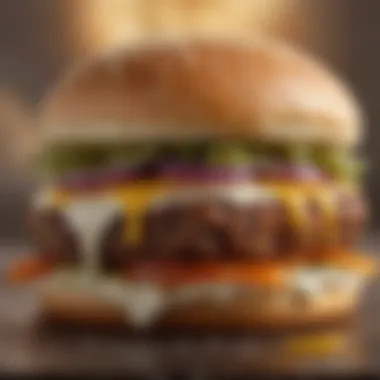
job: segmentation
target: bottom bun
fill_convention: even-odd
[[[343,305],[341,302],[339,306],[331,306],[322,307],[318,310],[306,310],[302,308],[295,308],[291,310],[286,310],[274,312],[269,309],[257,311],[255,305],[243,308],[241,304],[231,305],[224,310],[208,308],[199,309],[190,307],[172,311],[171,313],[167,313],[160,321],[159,326],[162,328],[186,328],[228,330],[234,330],[238,329],[249,330],[273,330],[295,328],[307,326],[318,326],[344,320],[351,317],[355,308],[352,302],[350,301]]]
[[[74,297],[69,294],[61,294],[47,293],[42,295],[40,301],[41,313],[44,318],[60,321],[66,321],[70,323],[105,325],[116,325],[121,326],[125,325],[126,320],[123,308],[115,304],[105,300],[78,294]]]
[[[234,299],[222,304],[215,305],[206,301],[202,301],[172,306],[166,310],[150,324],[137,324],[130,318],[129,314],[122,305],[92,296],[88,294],[56,293],[43,292],[41,299],[41,306],[43,315],[56,321],[63,321],[76,324],[101,325],[107,325],[118,326],[130,329],[140,328],[171,329],[203,329],[220,331],[233,330],[266,330],[287,329],[292,327],[317,326],[343,320],[350,318],[355,310],[360,293],[354,294],[349,293],[323,297],[312,305],[298,304],[290,305],[286,302],[282,305],[271,305],[265,302],[258,302]]]
[[[325,266],[281,266],[281,283],[252,283],[242,282],[242,278],[236,277],[234,282],[222,282],[210,279],[191,283],[182,281],[169,285],[152,279],[144,282],[130,278],[126,280],[114,278],[92,278],[84,277],[82,272],[56,273],[39,283],[38,290],[40,294],[42,313],[52,319],[76,323],[114,325],[127,327],[138,330],[150,328],[160,329],[177,328],[182,329],[239,330],[288,329],[292,327],[302,327],[327,324],[349,318],[354,313],[361,295],[363,287],[371,276],[376,273],[376,263],[370,259],[360,259],[356,255],[343,261]]]

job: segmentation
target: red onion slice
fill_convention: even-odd
[[[315,182],[321,181],[329,179],[328,175],[315,166],[309,165],[296,165],[276,163],[272,164],[263,164],[252,167],[245,166],[235,167],[212,167],[204,165],[195,165],[171,163],[163,163],[151,172],[146,173],[143,168],[118,167],[93,170],[82,170],[66,175],[59,180],[59,185],[65,189],[76,190],[94,190],[107,186],[139,180],[143,178],[148,179],[156,179],[207,183],[214,182],[237,182],[250,180],[265,181],[292,181]]]
[[[212,167],[204,165],[168,164],[164,164],[160,169],[158,175],[159,178],[185,181],[199,182],[214,182],[237,181],[250,179],[252,175],[252,170],[249,166],[231,167]]]
[[[268,180],[291,181],[297,181],[314,182],[318,181],[327,180],[328,176],[324,173],[317,167],[312,165],[303,165],[281,164],[265,164],[253,168],[253,177],[257,180]]]

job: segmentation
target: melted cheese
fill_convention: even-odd
[[[328,242],[335,242],[338,236],[338,205],[337,200],[338,192],[342,190],[347,191],[354,190],[346,185],[334,184],[330,186],[309,186],[274,184],[270,183],[267,186],[280,200],[284,205],[292,218],[292,222],[300,234],[312,235],[314,233],[307,206],[308,201],[313,201],[321,214],[323,225],[324,223],[324,234],[323,238]]]
[[[291,222],[296,229],[297,233],[302,236],[309,233],[308,229],[309,221],[306,204],[307,200],[307,194],[299,189],[287,188],[286,189],[280,188],[276,188],[274,191],[282,203],[285,207],[291,219]]]
[[[298,358],[302,357],[306,357],[314,355],[330,355],[334,353],[342,352],[342,350],[349,346],[350,342],[344,334],[340,334],[335,332],[323,333],[320,332],[309,335],[296,337],[285,340],[284,345],[285,352],[289,352],[291,354],[295,354]]]
[[[320,189],[317,191],[312,191],[310,197],[311,200],[315,202],[322,215],[325,227],[324,228],[324,235],[323,237],[327,243],[334,243],[338,236],[338,212],[337,191],[333,189],[329,190],[324,189]]]

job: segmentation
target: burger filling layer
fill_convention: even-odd
[[[169,144],[157,143],[133,145],[113,144],[62,144],[49,147],[42,154],[41,161],[44,172],[58,180],[63,186],[92,188],[108,184],[143,179],[172,178],[170,179],[222,181],[240,178],[244,176],[259,180],[278,180],[329,181],[334,180],[355,181],[363,169],[363,165],[355,152],[342,148],[328,146],[269,144],[271,143],[250,143],[239,141],[217,141],[209,142],[197,142],[173,143]]]
[[[352,272],[334,273],[336,283],[332,285],[330,271],[322,265],[317,275],[311,276],[307,268],[314,266],[334,252],[351,249],[361,236],[366,215],[364,203],[355,185],[358,175],[359,161],[352,152],[330,147],[313,146],[297,147],[237,142],[195,142],[184,144],[163,144],[131,146],[79,145],[55,146],[45,152],[43,160],[49,166],[44,170],[51,185],[37,195],[31,211],[30,226],[41,259],[57,268],[77,268],[78,272],[55,273],[42,283],[48,289],[71,289],[79,294],[87,292],[123,304],[136,324],[149,324],[173,305],[209,300],[218,305],[226,305],[241,298],[246,305],[247,297],[257,305],[264,300],[274,305],[275,310],[291,310],[295,302],[305,303],[309,308],[327,300],[326,289],[336,298],[336,294],[347,292],[347,286],[358,283]],[[298,274],[291,270],[291,279],[276,291],[264,279],[259,286],[251,284],[261,273],[243,269],[231,276],[231,268],[237,263],[243,268],[284,260],[300,260],[306,267]],[[130,272],[125,280],[119,277],[126,268],[144,268],[146,262],[165,266],[165,270],[147,270],[148,278],[143,281],[132,282]],[[189,284],[182,284],[181,269],[198,264],[197,275],[204,264],[212,266],[206,277]],[[164,273],[165,281],[174,277],[165,271],[172,265],[177,268],[173,287],[162,286],[151,274]],[[212,272],[218,273],[218,281],[212,281]],[[109,273],[111,280],[104,278],[104,273]]]
[[[364,205],[361,198],[355,189],[342,186],[303,187],[295,185],[261,184],[244,181],[239,183],[222,185],[186,184],[159,182],[129,184],[110,188],[105,191],[94,193],[80,193],[55,189],[42,193],[37,198],[31,214],[30,226],[40,252],[51,261],[66,263],[87,263],[86,266],[111,270],[135,261],[148,260],[171,262],[176,261],[192,262],[225,261],[256,262],[296,257],[312,261],[333,251],[353,248],[361,236],[366,215]]]
[[[45,153],[44,161],[50,168],[46,172],[53,188],[47,196],[40,194],[32,217],[33,234],[44,252],[62,259],[62,255],[72,261],[78,261],[79,251],[88,250],[96,236],[99,264],[106,268],[118,267],[121,262],[142,257],[164,260],[253,260],[273,258],[296,253],[308,257],[325,251],[350,247],[356,244],[362,233],[366,212],[362,197],[356,189],[359,161],[352,152],[335,147],[319,146],[287,146],[265,143],[251,143],[239,141],[199,141],[180,144],[121,145],[79,144],[54,146]]]

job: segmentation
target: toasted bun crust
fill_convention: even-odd
[[[330,296],[310,309],[302,306],[280,309],[275,312],[267,305],[258,305],[254,303],[245,303],[240,300],[230,302],[222,308],[216,307],[209,303],[194,303],[171,309],[166,312],[148,328],[161,329],[208,329],[209,331],[220,330],[224,331],[241,329],[256,330],[266,329],[271,330],[327,324],[349,318],[353,313],[357,304],[359,294],[352,295],[348,293],[343,296],[339,295]],[[118,326],[128,329],[137,328],[128,319],[122,306],[111,303],[106,301],[77,294],[70,294],[44,293],[41,298],[42,310],[43,315],[57,321],[93,325]]]
[[[360,138],[361,117],[359,107],[354,97],[344,83],[313,58],[281,43],[265,39],[247,41],[219,40],[200,40],[169,41],[143,46],[131,46],[92,60],[71,72],[63,79],[46,100],[43,109],[42,123],[46,127],[45,138],[56,140],[126,139],[182,139],[223,136],[265,140],[306,141],[348,145],[356,143]]]
[[[348,270],[360,276],[359,281],[349,286],[340,287],[335,289],[328,287],[326,283],[321,283],[324,289],[322,293],[318,292],[294,293],[294,276],[289,274],[290,267],[284,266],[283,270],[286,274],[278,284],[262,288],[252,285],[253,294],[248,286],[246,296],[235,296],[216,303],[209,299],[195,298],[165,306],[145,327],[157,329],[202,329],[227,331],[243,329],[248,330],[260,330],[265,329],[272,330],[323,325],[348,318],[354,313],[366,285],[378,272],[377,260],[367,255],[354,254],[336,256],[329,261],[333,268]],[[109,299],[98,296],[91,292],[82,292],[65,287],[51,287],[42,285],[37,287],[39,294],[42,314],[49,319],[76,324],[99,325],[134,329],[139,327],[131,317],[131,313],[124,303],[125,298],[120,302],[113,298]],[[177,291],[182,285],[172,285]]]
[[[266,292],[260,299],[240,298],[234,298],[222,303],[214,303],[207,300],[197,299],[165,308],[147,327],[157,329],[202,329],[226,331],[243,329],[248,330],[260,330],[264,329],[273,330],[327,324],[349,318],[355,311],[366,284],[377,272],[377,261],[372,259],[358,256],[353,257],[334,262],[337,268],[348,268],[362,276],[362,280],[354,288],[346,287],[337,292],[329,291],[306,298],[295,296],[287,291],[287,287],[275,288],[275,293],[281,297],[274,304]],[[42,286],[39,290],[43,315],[54,320],[72,323],[84,323],[90,325],[118,326],[132,329],[136,327],[122,303],[118,303],[86,293],[71,291],[66,288],[60,289],[51,289]],[[289,276],[287,281],[292,281]]]

